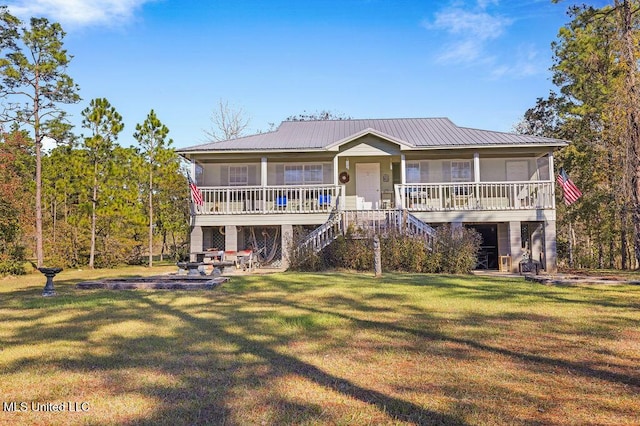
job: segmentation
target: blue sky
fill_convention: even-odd
[[[460,126],[509,132],[526,110],[553,88],[549,68],[553,59],[550,46],[560,27],[568,21],[566,10],[571,1],[554,4],[549,0],[454,0],[450,1],[378,0],[204,0],[23,0],[7,2],[12,12],[20,17],[43,16],[61,23],[66,32],[65,47],[74,58],[68,71],[81,88],[82,103],[68,108],[77,133],[82,133],[80,112],[95,97],[106,97],[122,115],[126,124],[119,141],[125,147],[135,142],[132,136],[136,123],[142,123],[152,107],[169,130],[177,148],[206,142],[205,130],[211,129],[211,115],[220,100],[227,101],[235,109],[242,109],[250,121],[248,133],[267,130],[270,123],[278,124],[288,116],[301,113],[328,110],[356,118],[447,117]],[[611,3],[604,0],[590,3],[600,5]]]

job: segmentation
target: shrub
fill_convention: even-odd
[[[24,275],[25,273],[24,262],[21,260],[13,258],[6,256],[0,256],[0,276],[5,275]]]
[[[439,261],[439,268],[434,272],[439,272],[456,274],[469,273],[475,266],[477,262],[477,257],[481,242],[481,237],[479,233],[473,229],[457,226],[453,227],[447,224],[441,226],[437,229],[434,247],[434,251],[438,253]]]
[[[428,272],[426,267],[427,259],[431,256],[431,252],[427,246],[425,239],[420,236],[402,234],[399,232],[392,232],[381,238],[382,264],[384,270],[393,271],[418,272]]]
[[[5,275],[23,275],[26,273],[25,268],[25,264],[24,247],[18,245],[14,245],[8,249],[6,253],[0,253],[0,276]]]
[[[294,226],[293,231],[292,239],[289,243],[289,250],[288,255],[289,265],[289,269],[297,271],[313,272],[327,269],[320,251],[320,253],[315,252],[309,247],[301,248],[301,243],[305,240],[311,229],[301,226]]]
[[[439,273],[448,273],[457,274],[468,273],[475,267],[481,240],[480,235],[473,229],[444,225],[437,228],[434,247],[430,248],[423,236],[403,234],[396,231],[390,232],[381,237],[381,253],[383,270],[388,271]],[[318,253],[309,248],[303,250],[299,248],[310,230],[295,229],[289,257],[289,268],[298,271],[318,271],[330,268],[342,268],[360,271],[373,271],[373,234],[350,226],[344,236],[340,236],[328,246]]]

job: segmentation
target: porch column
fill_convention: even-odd
[[[405,154],[401,154],[400,156],[401,178],[401,184],[406,184],[406,158]]]
[[[190,173],[195,183],[198,184],[197,180],[196,171],[196,163],[195,159],[191,159],[190,169]]]
[[[556,221],[544,221],[544,237],[545,245],[544,250],[546,273],[557,273],[557,257],[556,234]]]
[[[190,262],[197,262],[197,256],[195,253],[203,251],[203,231],[201,226],[193,226],[190,237]]]
[[[474,152],[473,162],[474,166],[474,182],[479,183],[480,181],[480,157],[478,152]]]
[[[476,184],[474,190],[474,195],[475,199],[474,201],[475,205],[479,207],[481,204],[481,193],[479,185],[480,181],[480,156],[478,152],[474,152],[473,157],[473,163],[474,183]]]
[[[262,204],[260,208],[262,212],[267,212],[267,189],[266,189],[268,177],[267,161],[267,157],[261,157],[261,176],[262,196]]]
[[[261,184],[263,187],[267,185],[267,179],[268,175],[267,166],[267,157],[262,157],[261,160],[261,176],[260,180]]]
[[[333,159],[333,185],[339,185],[339,168],[338,157],[336,154]]]
[[[555,186],[553,182],[555,182],[554,159],[554,155],[552,150],[550,150],[548,156],[549,166],[549,178],[552,182],[551,187],[555,188]],[[555,200],[555,190],[556,189],[552,189],[551,198],[552,208],[556,209]],[[555,235],[555,230],[554,232],[554,237]]]
[[[293,239],[293,226],[289,224],[282,224],[281,227],[281,244],[282,262],[282,266],[287,269],[289,265],[289,253],[290,249]]]
[[[238,251],[237,238],[237,227],[234,225],[227,225],[223,228],[225,228],[225,251]]]
[[[518,270],[519,263],[522,259],[522,254],[521,225],[521,221],[512,221],[508,223],[508,229],[510,245],[510,254],[512,261],[512,272],[517,272]]]

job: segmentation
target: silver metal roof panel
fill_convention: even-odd
[[[535,136],[458,127],[447,118],[415,118],[411,119],[378,119],[299,121],[283,121],[276,131],[256,134],[232,140],[202,144],[180,149],[177,153],[186,154],[193,152],[246,151],[310,151],[325,150],[363,135],[368,131],[383,138],[387,135],[390,141],[404,145],[410,149],[428,149],[449,147],[454,148],[504,146],[510,145],[517,146],[563,146],[568,143],[562,140]]]

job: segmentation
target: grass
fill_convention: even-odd
[[[239,276],[214,291],[129,291],[75,290],[74,283],[103,274],[120,275],[149,274],[145,267],[107,271],[65,271],[56,278],[57,297],[41,298],[44,279],[41,275],[0,279],[0,402],[27,402],[30,408],[23,412],[0,411],[0,424],[183,425],[206,424],[246,425],[297,424],[506,424],[515,425],[556,424],[640,424],[640,286],[617,285],[545,286],[509,278],[420,275],[387,275],[377,280],[366,274],[285,274]],[[30,402],[64,404],[65,412],[31,411]],[[176,268],[163,267],[153,273]]]

